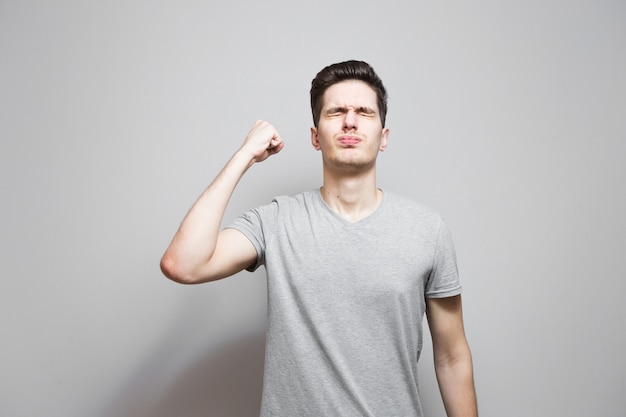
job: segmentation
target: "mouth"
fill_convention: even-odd
[[[339,142],[343,145],[347,146],[351,146],[356,145],[361,142],[361,138],[360,138],[356,136],[347,135],[339,137]]]

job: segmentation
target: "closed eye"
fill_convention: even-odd
[[[348,109],[344,107],[333,107],[335,108],[330,108],[325,112],[326,116],[332,117],[333,116],[339,116],[343,115],[347,113]]]
[[[336,117],[345,115],[352,107],[334,107],[326,110],[325,115],[328,117]],[[367,107],[357,107],[359,108],[354,108],[355,112],[359,115],[367,117],[373,117],[376,115],[376,111],[374,109]]]
[[[375,116],[376,112],[372,109],[368,107],[361,107],[355,110],[360,115],[372,117]]]

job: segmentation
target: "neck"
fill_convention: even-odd
[[[366,217],[374,212],[378,207],[382,199],[382,191],[376,187],[376,181],[375,172],[364,175],[356,176],[342,176],[340,177],[324,174],[324,184],[320,190],[322,198],[331,209],[345,219],[351,222],[356,222]]]

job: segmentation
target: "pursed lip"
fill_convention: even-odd
[[[351,145],[355,145],[361,142],[362,140],[360,137],[352,135],[343,135],[338,138],[340,143],[344,145],[350,146]]]

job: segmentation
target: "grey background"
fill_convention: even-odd
[[[322,179],[319,155],[309,146],[309,80],[326,64],[350,58],[369,60],[384,80],[390,93],[390,144],[379,160],[379,186],[408,195],[442,212],[454,234],[464,286],[466,329],[473,352],[480,409],[483,417],[547,416],[626,416],[626,265],[623,254],[626,246],[626,3],[622,1],[582,0],[439,2],[301,2],[278,0],[265,2],[135,1],[0,1],[0,179],[1,183],[0,328],[0,414],[4,416],[133,416],[256,416],[260,397],[266,300],[263,270],[200,286],[186,287],[167,281],[158,271],[159,258],[189,206],[237,148],[256,118],[268,119],[279,129],[287,145],[280,155],[252,168],[239,186],[226,215],[226,223],[242,211],[268,201],[272,196],[317,187]],[[421,360],[423,400],[429,416],[444,416],[428,349]]]

